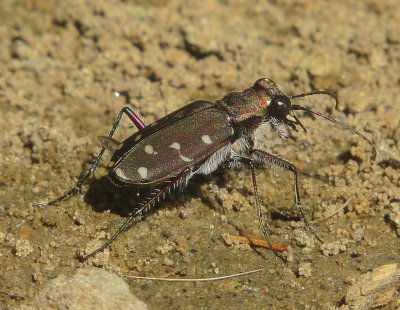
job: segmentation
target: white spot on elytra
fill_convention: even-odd
[[[115,171],[116,175],[122,179],[127,179],[127,177],[124,173],[121,168],[119,168],[115,169]]]
[[[181,148],[180,144],[176,142],[173,143],[168,147],[178,150],[182,149]]]
[[[139,175],[144,179],[146,178],[148,173],[148,169],[145,167],[139,167],[137,171],[138,171]]]
[[[181,147],[179,143],[175,142],[173,143],[168,147],[175,149],[176,150],[177,150],[180,157],[183,161],[187,162],[191,162],[193,159],[190,158],[183,155],[181,155],[180,151]]]
[[[209,135],[203,135],[201,138],[204,143],[207,144],[212,144],[212,141]]]
[[[147,154],[156,154],[156,152],[154,152],[154,149],[152,145],[146,145],[144,149]]]
[[[187,157],[180,154],[179,153],[180,158],[184,161],[187,162],[191,162],[193,159]]]
[[[134,139],[135,142],[139,141],[141,139],[142,135],[138,134],[140,135],[137,135]]]

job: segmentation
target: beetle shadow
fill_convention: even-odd
[[[152,193],[152,189],[144,187],[130,186],[117,186],[113,184],[107,176],[102,176],[92,180],[89,184],[84,196],[84,201],[91,206],[93,210],[99,213],[108,212],[115,214],[121,217],[121,224],[124,219],[139,208],[141,202]],[[208,199],[208,194],[201,188],[205,183],[209,183],[211,179],[216,179],[217,184],[224,183],[222,176],[223,171],[219,169],[216,173],[211,175],[194,175],[190,180],[188,185],[182,190],[179,189],[173,190],[157,203],[148,211],[144,213],[142,218],[146,219],[159,210],[166,209],[172,209],[186,204],[191,199],[198,198],[210,208],[221,214],[225,213],[222,207],[218,207]],[[136,222],[132,221],[127,227],[127,231],[134,226]]]
[[[111,213],[116,214],[122,217],[126,217],[138,209],[141,202],[148,197],[155,190],[147,187],[129,186],[117,186],[111,182],[107,176],[103,176],[98,178],[90,183],[84,197],[84,201],[92,207],[94,211],[99,212],[99,213],[108,211]],[[144,219],[145,218],[157,211],[164,208],[174,208],[175,202],[171,207],[171,202],[179,201],[179,203],[183,205],[188,200],[196,195],[183,195],[180,190],[171,190],[171,193],[166,194],[165,198],[161,199],[148,211],[143,214]],[[195,189],[203,183],[200,182],[190,182],[191,184],[187,187],[193,188],[193,194],[199,191]],[[187,189],[183,190],[186,194]]]
[[[91,206],[93,210],[100,213],[108,211],[111,213],[116,214],[122,217],[126,217],[132,212],[136,210],[138,205],[146,196],[149,192],[134,186],[124,186],[122,187],[114,185],[107,176],[103,176],[98,178],[90,183],[84,198],[85,202]],[[137,196],[139,192],[140,196]]]

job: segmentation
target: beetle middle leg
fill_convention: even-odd
[[[41,203],[33,204],[33,206],[48,206],[53,205],[64,200],[77,193],[80,189],[83,184],[94,172],[98,166],[103,155],[106,149],[104,146],[103,146],[92,164],[90,168],[78,181],[75,186],[71,188],[63,195],[53,200],[46,203]],[[108,135],[108,139],[112,137],[120,122],[122,115],[125,114],[128,116],[133,123],[139,130],[144,128],[145,126],[144,122],[139,118],[139,116],[128,107],[123,107],[119,113],[113,125],[113,126]]]
[[[294,190],[294,196],[295,204],[299,210],[303,221],[311,233],[318,241],[323,242],[319,236],[316,233],[309,223],[306,218],[301,204],[299,192],[298,187],[298,175],[296,167],[290,162],[286,160],[275,155],[269,153],[265,151],[257,149],[251,149],[251,156],[255,161],[263,164],[265,163],[269,163],[277,165],[284,169],[292,172],[294,178],[293,182]]]

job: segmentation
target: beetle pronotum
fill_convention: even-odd
[[[36,204],[36,206],[49,206],[62,201],[79,191],[80,187],[96,169],[106,149],[111,150],[113,154],[108,166],[108,174],[114,184],[121,185],[150,186],[152,191],[127,218],[111,238],[100,247],[82,258],[85,260],[103,250],[115,240],[127,227],[132,220],[141,217],[172,190],[178,187],[184,187],[194,174],[211,174],[221,163],[227,163],[234,168],[246,168],[250,169],[259,225],[263,236],[271,247],[270,233],[265,224],[264,215],[261,209],[254,165],[271,163],[293,172],[294,200],[307,227],[316,238],[321,241],[305,218],[299,195],[297,169],[291,162],[264,150],[253,148],[260,127],[266,124],[275,129],[282,138],[286,138],[289,129],[297,130],[298,125],[306,132],[305,128],[295,114],[295,111],[305,111],[321,117],[342,127],[356,134],[372,146],[372,159],[376,158],[376,150],[374,144],[362,134],[348,125],[321,113],[293,103],[294,99],[314,95],[327,95],[333,97],[338,105],[337,97],[329,92],[321,90],[290,96],[281,92],[273,81],[264,77],[256,81],[253,86],[241,92],[231,92],[214,103],[202,100],[193,102],[147,126],[129,107],[125,107],[120,111],[108,136],[99,137],[103,146],[88,172],[70,189],[61,197],[46,203]],[[121,143],[112,138],[123,114],[125,113],[139,130]]]

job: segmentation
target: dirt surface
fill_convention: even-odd
[[[69,277],[78,269],[93,265],[123,274],[199,278],[216,276],[263,268],[264,272],[224,281],[199,283],[172,283],[127,279],[132,292],[152,309],[312,309],[344,307],[346,291],[365,273],[381,265],[400,262],[400,192],[399,187],[400,151],[400,2],[396,0],[376,1],[145,1],[84,1],[2,0],[0,11],[0,247],[0,304],[11,309],[28,302],[53,279],[61,275]],[[54,198],[65,192],[89,166],[99,149],[98,136],[107,134],[125,100],[113,96],[114,90],[129,90],[132,103],[149,123],[196,99],[216,100],[231,90],[244,90],[261,77],[270,77],[287,93],[296,94],[316,89],[336,90],[340,103],[339,111],[333,111],[334,101],[327,97],[318,96],[301,100],[301,104],[329,114],[351,125],[374,141],[378,152],[377,160],[371,161],[371,147],[356,136],[322,119],[298,114],[309,133],[294,133],[284,142],[272,131],[261,143],[264,147],[295,163],[300,172],[300,192],[306,215],[325,243],[315,241],[293,207],[292,174],[278,169],[259,169],[257,177],[263,204],[267,212],[273,241],[290,245],[287,266],[270,251],[242,246],[228,246],[221,237],[227,233],[259,237],[250,176],[246,172],[221,169],[211,176],[193,178],[184,192],[164,201],[157,210],[125,232],[108,250],[83,264],[76,257],[95,248],[114,232],[137,202],[135,190],[115,187],[107,180],[105,166],[110,154],[78,195],[53,207],[35,208],[32,203]],[[122,139],[135,131],[125,118],[115,138]],[[399,306],[400,300],[393,299],[387,308]]]

